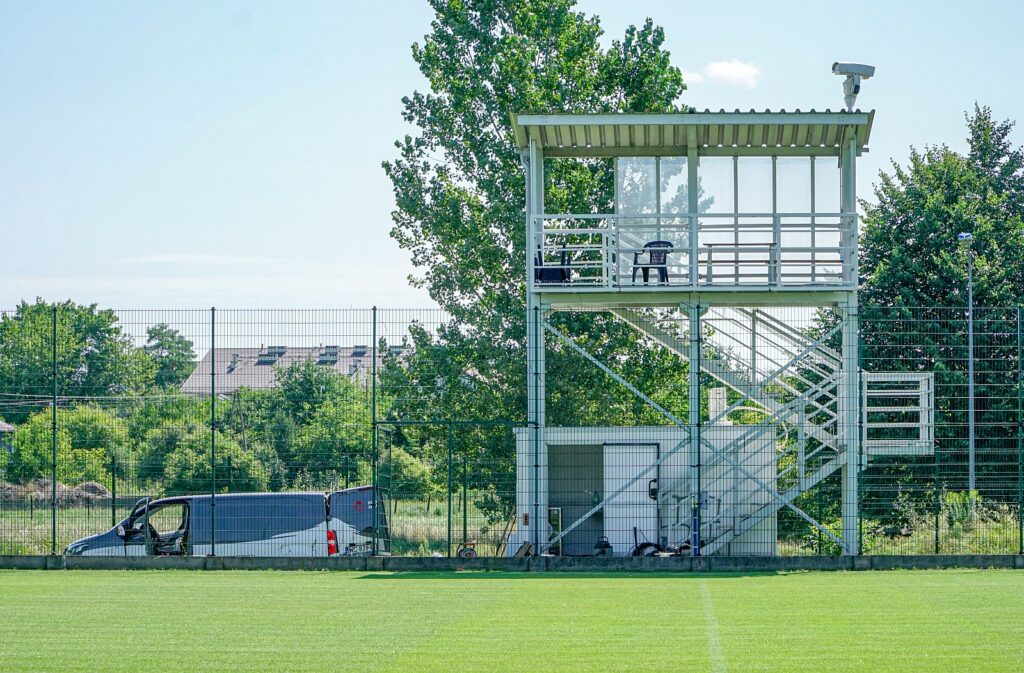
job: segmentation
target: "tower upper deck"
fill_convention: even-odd
[[[513,115],[513,129],[527,169],[528,284],[530,292],[543,293],[548,304],[673,304],[699,293],[724,303],[749,300],[766,291],[785,303],[821,304],[857,289],[856,157],[867,148],[874,112],[751,112],[654,114]],[[605,158],[614,169],[614,197],[573,206],[574,212],[551,212],[544,206],[552,161],[590,160]]]

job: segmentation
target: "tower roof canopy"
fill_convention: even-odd
[[[702,154],[775,155],[838,155],[851,136],[856,137],[857,154],[866,151],[875,111],[804,112],[772,111],[624,114],[512,114],[512,121],[517,147],[526,150],[532,138],[546,156],[578,157],[607,156],[679,155],[694,147]]]

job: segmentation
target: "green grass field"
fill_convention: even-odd
[[[737,575],[404,574],[315,572],[77,571],[0,571],[0,670],[7,671],[479,671],[1024,671],[1024,573],[1017,571],[914,571]]]

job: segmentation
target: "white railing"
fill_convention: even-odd
[[[545,215],[534,219],[532,229],[535,255],[531,262],[531,278],[545,288],[599,289],[633,287],[665,288],[694,287],[820,287],[855,286],[855,213],[706,213],[691,217],[685,214],[636,215],[582,214]]]
[[[863,445],[868,455],[932,455],[934,451],[934,374],[923,372],[862,372],[862,396],[861,409],[864,432]]]

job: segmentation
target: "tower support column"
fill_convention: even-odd
[[[859,359],[858,313],[856,293],[852,293],[842,309],[842,371],[839,381],[838,397],[842,438],[845,454],[841,470],[842,488],[841,518],[844,555],[855,555],[859,554],[859,512],[860,434],[859,418],[861,413]]]
[[[701,442],[700,411],[701,403],[700,378],[701,366],[701,322],[702,308],[699,304],[685,307],[688,317],[689,326],[688,357],[688,397],[689,457],[691,491],[693,494],[691,532],[691,555],[700,556],[700,532],[702,523]]]
[[[530,493],[528,519],[518,523],[529,530],[528,538],[535,554],[541,554],[548,539],[547,530],[548,499],[547,494],[547,449],[544,437],[545,420],[545,334],[543,325],[544,313],[540,294],[534,286],[534,267],[536,256],[543,251],[543,222],[539,219],[544,213],[544,163],[543,154],[537,144],[531,140],[523,159],[527,181],[526,200],[527,230],[526,243],[527,294],[526,336],[527,348],[527,416],[529,439],[529,484],[524,484],[526,493]]]

